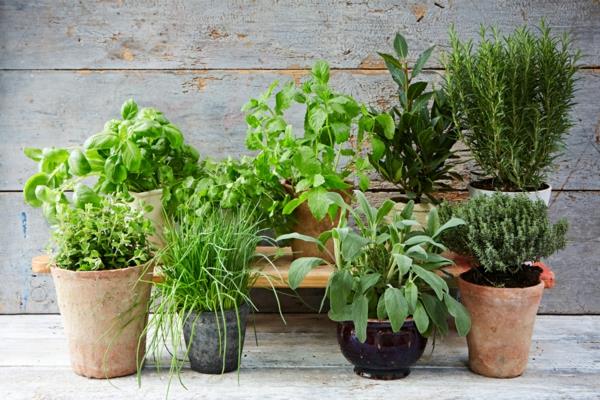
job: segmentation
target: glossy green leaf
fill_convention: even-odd
[[[85,176],[91,171],[91,167],[84,153],[79,149],[75,149],[71,151],[69,156],[68,163],[70,171],[75,175],[80,176]]]
[[[101,198],[94,190],[83,184],[80,184],[76,186],[73,196],[73,202],[75,206],[79,208],[83,208],[86,204],[90,203],[96,206],[100,205]]]
[[[117,157],[112,156],[107,159],[105,163],[104,170],[106,176],[110,182],[117,184],[124,182],[127,177],[127,170],[125,166],[119,161]]]
[[[406,41],[404,37],[400,33],[396,33],[393,45],[394,45],[394,49],[398,57],[403,59],[407,57],[408,51],[408,46]]]
[[[394,120],[391,115],[387,113],[383,113],[376,116],[376,120],[378,124],[382,127],[384,135],[387,139],[392,140],[395,135],[395,124]]]
[[[141,152],[139,148],[134,142],[130,140],[126,140],[123,145],[122,151],[122,155],[123,163],[128,170],[134,172],[139,171],[142,161],[142,157]]]
[[[321,83],[326,83],[329,81],[330,69],[328,63],[324,61],[320,60],[319,60],[313,66],[311,71],[313,76]]]
[[[33,207],[38,207],[42,206],[42,200],[38,199],[35,193],[36,189],[39,185],[48,185],[49,177],[46,173],[40,172],[31,176],[26,182],[24,186],[23,191],[24,198],[27,203]]]
[[[180,130],[176,126],[172,124],[167,125],[163,126],[163,130],[164,134],[172,147],[178,149],[183,145],[184,140],[183,135]]]
[[[327,195],[327,191],[322,188],[318,188],[307,192],[308,205],[311,212],[314,217],[319,221],[320,221],[326,216],[330,206],[332,203],[330,199]]]
[[[430,57],[435,47],[436,46],[431,46],[422,53],[421,53],[416,62],[413,68],[411,77],[412,75],[413,79],[415,77],[419,74],[426,63]]]
[[[133,99],[129,99],[123,104],[121,108],[121,112],[122,118],[126,120],[130,120],[134,118],[137,114],[138,110],[138,106]]]
[[[38,148],[29,147],[25,147],[24,150],[24,154],[29,158],[34,161],[39,162],[42,158],[42,150]]]
[[[116,134],[112,133],[99,133],[94,135],[93,135],[86,140],[84,144],[84,149],[95,149],[99,150],[112,148],[117,146],[119,142],[119,138]]]
[[[386,146],[383,141],[382,141],[376,137],[372,137],[371,140],[372,157],[376,160],[380,160],[383,156],[385,154]]]

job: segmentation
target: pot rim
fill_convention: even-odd
[[[491,179],[489,178],[473,180],[468,183],[468,188],[479,191],[489,193],[497,193],[495,192],[504,193],[535,193],[552,192],[552,186],[544,181],[542,184],[542,188],[535,190],[527,190],[523,191],[523,190],[512,191],[496,190],[483,189],[472,185],[472,183],[482,182]]]
[[[128,192],[132,195],[139,198],[151,197],[158,194],[162,195],[163,190],[162,188],[158,188],[153,190],[141,192],[133,192],[135,191]]]
[[[391,325],[390,319],[386,320],[380,320],[372,318],[367,319],[367,324],[374,325]],[[403,325],[406,323],[414,323],[414,320],[411,315],[404,320]],[[350,320],[346,320],[344,321],[337,321],[338,324],[343,323],[354,323],[354,321]]]
[[[347,195],[350,196],[353,194],[351,193],[355,188],[354,182],[346,180],[343,181],[348,184],[350,187],[345,189],[341,189],[329,190],[328,191],[338,192],[342,192]],[[287,180],[283,180],[280,182],[285,189],[290,195],[295,196],[303,192],[296,193],[294,187]]]
[[[487,292],[491,295],[494,293],[519,293],[520,296],[527,295],[533,296],[537,293],[540,287],[544,289],[545,285],[545,281],[541,280],[535,285],[526,287],[518,288],[499,288],[491,286],[481,285],[475,284],[468,281],[463,278],[463,275],[470,271],[465,271],[458,276],[459,289],[462,290],[460,286],[472,289],[472,291],[483,292]]]
[[[93,271],[75,271],[53,265],[50,266],[50,270],[53,275],[57,273],[61,274],[70,275],[71,277],[75,277],[85,279],[92,279],[101,276],[113,276],[126,275],[133,271],[141,269],[144,267],[148,266],[147,274],[151,273],[152,269],[150,265],[151,261],[134,266],[123,268],[105,270]]]

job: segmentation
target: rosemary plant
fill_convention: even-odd
[[[564,138],[572,124],[569,114],[573,106],[575,75],[578,69],[579,51],[573,52],[570,38],[566,34],[560,37],[552,35],[550,28],[542,20],[538,36],[525,27],[519,28],[510,35],[502,37],[496,29],[481,28],[479,45],[475,50],[472,40],[462,42],[452,27],[450,34],[452,52],[445,57],[446,78],[445,87],[453,113],[454,122],[462,132],[463,140],[469,147],[475,160],[486,175],[492,178],[494,188],[507,191],[522,190],[536,190],[542,187],[554,162],[564,147]]]

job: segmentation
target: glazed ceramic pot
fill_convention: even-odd
[[[240,324],[238,330],[238,317],[235,310],[228,310],[223,313],[215,312],[190,313],[184,324],[184,337],[189,350],[188,356],[193,370],[207,374],[219,374],[234,371],[239,368],[239,355],[243,349],[246,327],[246,323],[249,312],[249,306],[245,304],[239,307],[239,318]]]
[[[469,183],[468,185],[469,197],[473,198],[477,196],[490,196],[497,193],[501,193],[507,195],[511,197],[515,197],[518,195],[525,195],[528,199],[533,200],[542,200],[548,206],[551,198],[551,193],[552,189],[550,185],[544,184],[544,187],[542,189],[535,191],[521,191],[507,192],[484,189],[476,187],[478,182],[474,182],[473,184]]]
[[[419,333],[413,320],[408,318],[404,323],[400,331],[394,333],[388,321],[369,321],[367,325],[367,339],[363,344],[355,335],[354,325],[352,321],[339,322],[337,326],[337,337],[340,348],[346,359],[353,364],[355,373],[365,378],[385,380],[400,379],[409,375],[411,366],[422,356],[428,340]]]
[[[152,206],[152,210],[145,213],[145,217],[151,221],[154,228],[155,233],[148,238],[151,243],[160,248],[164,247],[164,241],[162,237],[162,234],[165,222],[164,221],[164,215],[162,203],[162,189],[155,190],[144,192],[130,192],[134,200],[132,204],[135,209],[142,209],[142,204],[146,204]]]
[[[474,284],[464,279],[462,274],[457,281],[461,295],[461,299],[471,316],[472,326],[467,338],[469,354],[469,366],[472,371],[485,376],[499,378],[508,378],[520,376],[525,370],[527,365],[535,320],[544,289],[544,282],[540,281],[537,285],[523,288],[498,288]]]
[[[151,268],[144,266],[139,266],[120,269],[99,271],[72,271],[55,267],[50,268],[56,289],[57,300],[69,345],[71,365],[75,373],[92,378],[111,378],[133,374],[137,371],[137,361],[143,359],[145,352],[145,336],[144,331],[147,320],[152,274]]]

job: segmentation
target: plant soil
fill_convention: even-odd
[[[523,265],[517,273],[503,272],[497,272],[491,273],[487,272],[481,267],[473,268],[461,275],[463,279],[473,284],[501,288],[524,288],[537,285],[540,281],[540,275],[543,271],[540,267],[529,265]]]
[[[470,183],[472,187],[479,189],[492,191],[499,190],[506,192],[526,192],[544,190],[550,186],[544,183],[538,188],[532,187],[527,187],[523,190],[510,185],[505,185],[498,181],[496,181],[492,178],[485,179],[474,181]]]

